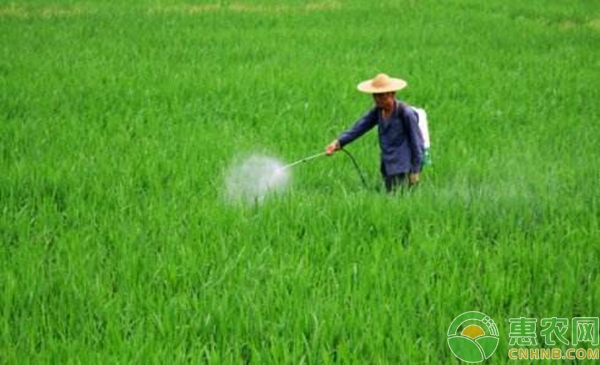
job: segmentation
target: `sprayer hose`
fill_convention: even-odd
[[[368,186],[361,169],[360,168],[357,162],[351,153],[349,152],[345,149],[341,149],[351,160],[357,171],[365,188],[369,189],[368,188]]]

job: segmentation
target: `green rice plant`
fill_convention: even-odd
[[[599,152],[599,32],[600,6],[590,1],[379,1],[208,1],[189,3],[174,1],[139,1],[119,3],[38,0],[0,3],[0,344],[0,363],[364,363],[397,364],[458,362],[446,344],[448,326],[458,314],[476,309],[496,320],[501,344],[488,363],[506,364],[509,350],[509,318],[599,317]],[[319,151],[372,105],[372,99],[355,91],[356,83],[380,72],[406,78],[410,86],[398,96],[429,113],[434,163],[417,189],[390,197],[380,190],[377,138],[373,132],[348,147],[368,178],[364,188],[351,162],[341,154],[295,167],[287,194],[268,197],[262,205],[234,205],[223,199],[226,171],[237,157],[258,152],[291,162]]]

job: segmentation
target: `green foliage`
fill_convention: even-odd
[[[488,363],[507,363],[508,317],[599,316],[599,207],[600,73],[600,4],[592,1],[379,1],[373,4],[362,1],[219,1],[203,3],[140,1],[131,2],[22,1],[0,4],[0,345],[0,363],[403,363],[453,363],[444,335],[452,319],[464,311],[479,310],[496,320],[501,334],[500,347]],[[349,160],[341,154],[295,168],[292,191],[259,207],[228,205],[223,199],[223,172],[237,155],[260,151],[291,161],[321,150],[373,103],[354,89],[357,83],[380,72],[407,79],[410,87],[399,96],[410,103],[428,109],[434,165],[426,171],[421,187],[409,193],[387,197],[379,188],[377,140],[372,133],[348,147],[359,160],[374,188],[364,189]]]

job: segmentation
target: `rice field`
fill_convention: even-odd
[[[600,3],[589,0],[549,1],[402,0],[230,1],[183,2],[178,0],[113,2],[54,0],[0,2],[0,364],[168,364],[460,364],[448,347],[446,330],[454,318],[465,311],[481,311],[496,321],[500,335],[499,347],[486,364],[542,363],[542,360],[509,360],[509,318],[600,317],[600,151]],[[420,187],[391,197],[381,189],[376,131],[346,147],[356,158],[368,182],[365,188],[350,160],[342,153],[295,166],[286,193],[267,197],[262,204],[230,204],[225,197],[227,171],[234,162],[257,153],[290,162],[319,152],[372,106],[372,98],[356,91],[356,84],[381,72],[407,80],[410,86],[397,96],[428,111],[433,164],[425,169]],[[562,359],[550,363],[587,363]]]

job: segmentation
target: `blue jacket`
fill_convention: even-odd
[[[396,101],[396,107],[390,118],[383,118],[382,111],[376,106],[360,119],[349,129],[338,138],[341,148],[358,138],[377,125],[381,150],[381,171],[384,176],[390,176],[405,173],[416,173],[421,171],[423,155],[423,139],[418,124],[418,116],[414,110],[400,101]]]

